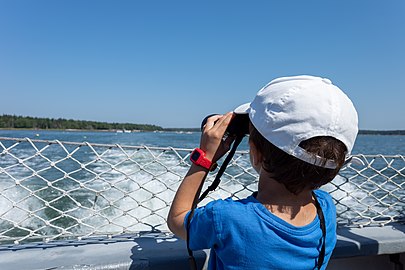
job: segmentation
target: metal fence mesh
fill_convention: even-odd
[[[167,231],[167,226],[165,220],[172,200],[180,182],[190,166],[189,157],[191,149],[168,148],[81,143],[11,138],[0,138],[0,243],[22,243],[32,241],[46,241],[60,239],[80,239],[84,237],[100,235],[105,236],[146,231]],[[358,162],[345,167],[334,180],[323,188],[331,193],[336,203],[338,226],[357,226],[380,225],[403,220],[405,207],[405,156],[357,155]],[[220,186],[202,204],[214,199],[229,197],[242,198],[247,196],[257,189],[257,175],[250,165],[247,151],[238,151],[222,178]],[[214,178],[216,173],[211,173],[205,184],[206,188]]]

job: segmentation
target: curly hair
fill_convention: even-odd
[[[300,147],[312,154],[317,155],[326,159],[334,160],[337,165],[337,169],[330,169],[310,164],[288,154],[274,145],[263,137],[251,123],[250,128],[250,134],[249,139],[263,156],[262,168],[273,176],[272,178],[281,183],[292,193],[297,194],[304,190],[309,189],[311,190],[316,189],[329,182],[335,177],[344,163],[347,149],[345,145],[340,141],[332,137],[326,136],[320,136],[311,138],[300,143]]]

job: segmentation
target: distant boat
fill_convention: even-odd
[[[190,131],[175,131],[176,134],[194,134]]]
[[[131,133],[131,130],[125,130],[124,128],[124,133]]]
[[[117,130],[116,133],[123,133],[125,131],[121,130]]]

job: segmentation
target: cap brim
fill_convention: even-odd
[[[234,111],[233,112],[237,114],[248,114],[250,110],[250,103],[246,103],[244,104],[243,104],[234,109]]]

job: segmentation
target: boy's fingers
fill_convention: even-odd
[[[221,132],[219,133],[224,134],[227,128],[233,117],[233,112],[228,112],[228,113],[224,115],[221,119],[219,119],[214,128],[216,128],[216,131]]]
[[[211,129],[216,124],[214,123],[224,115],[215,115],[210,117],[207,120],[206,124],[204,126],[204,131]]]

